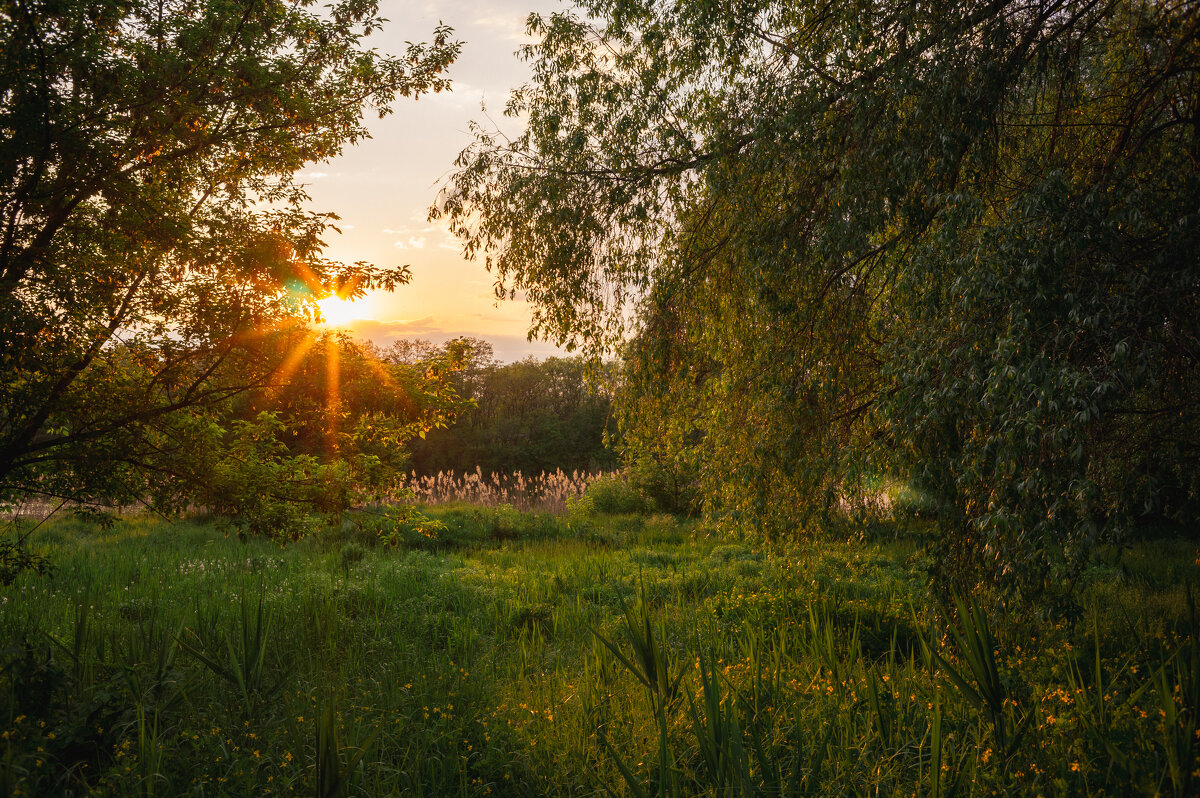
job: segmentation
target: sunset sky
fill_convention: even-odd
[[[451,70],[453,92],[396,101],[395,112],[382,120],[368,115],[373,138],[345,151],[343,156],[300,173],[312,197],[312,210],[337,212],[343,234],[329,233],[326,255],[341,261],[365,260],[383,266],[410,264],[414,282],[392,294],[376,293],[354,304],[355,321],[348,325],[355,333],[383,344],[396,337],[418,337],[439,341],[462,334],[491,340],[499,358],[508,362],[531,354],[540,357],[558,352],[549,342],[527,342],[528,307],[520,301],[495,302],[492,277],[481,263],[463,260],[460,244],[441,225],[427,222],[427,211],[459,151],[470,142],[469,121],[486,121],[480,105],[486,103],[487,115],[511,133],[520,125],[501,116],[509,91],[526,80],[529,68],[513,54],[526,40],[524,23],[530,11],[551,12],[567,6],[554,0],[444,0],[436,3],[381,0],[381,14],[391,22],[367,40],[368,45],[392,54],[402,53],[406,40],[427,41],[440,20],[453,27],[465,47]]]

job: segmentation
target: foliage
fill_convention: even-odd
[[[445,534],[448,530],[447,526],[413,507],[398,506],[389,508],[383,511],[360,515],[355,522],[363,531],[374,535],[377,542],[392,546],[402,546],[412,548],[437,548],[452,544]]]
[[[246,393],[233,404],[233,413],[247,420],[262,412],[274,412],[285,422],[287,450],[293,454],[308,454],[328,459],[361,454],[374,456],[395,470],[407,464],[406,444],[454,422],[458,415],[471,407],[470,398],[459,395],[457,373],[465,363],[455,340],[440,351],[411,364],[392,361],[371,344],[353,340],[341,333],[312,334],[298,349],[288,353],[289,370],[265,389]]]
[[[474,407],[460,415],[457,425],[412,443],[412,467],[421,477],[444,471],[464,473],[479,469],[486,473],[524,473],[611,470],[617,463],[616,455],[606,447],[605,439],[610,430],[611,386],[604,384],[608,369],[593,374],[583,359],[551,357],[541,361],[531,358],[508,364],[496,363],[491,356],[491,346],[484,341],[466,339],[471,348],[462,369],[451,378],[457,392],[474,401]],[[398,342],[381,354],[385,359],[400,360],[413,357],[422,341]],[[426,345],[426,358],[438,355],[443,348]]]
[[[451,422],[467,403],[456,395],[446,376],[459,365],[448,356],[416,366],[389,365],[376,360],[372,351],[336,334],[312,335],[290,354],[290,370],[264,389],[249,391],[220,407],[205,408],[201,413],[177,413],[165,422],[168,432],[159,438],[150,476],[143,479],[149,498],[157,508],[180,511],[198,504],[240,532],[293,541],[340,519],[349,508],[390,496],[407,463],[405,442]]]
[[[167,484],[158,486],[157,504],[167,504],[165,493],[180,500],[192,499],[237,529],[243,538],[247,534],[262,535],[281,540],[296,540],[316,530],[323,516],[334,517],[351,504],[353,462],[345,459],[325,464],[312,455],[290,456],[280,438],[287,434],[286,426],[273,413],[262,413],[252,421],[233,421],[228,436],[222,427],[210,419],[196,419],[195,448],[174,459]]]
[[[10,585],[19,575],[27,571],[42,576],[52,573],[53,567],[49,560],[44,556],[30,552],[23,544],[23,540],[0,540],[0,586]]]
[[[635,487],[629,480],[618,474],[600,476],[589,482],[587,488],[577,502],[576,507],[591,513],[618,514],[648,512],[651,508],[646,496]]]
[[[515,139],[478,127],[434,210],[495,271],[503,293],[522,292],[535,306],[532,332],[597,353],[624,346],[622,419],[627,461],[686,492],[697,490],[710,517],[770,535],[802,535],[820,528],[822,517],[864,504],[881,472],[910,481],[937,507],[939,584],[949,592],[983,582],[1056,611],[1066,608],[1090,551],[1147,515],[1194,527],[1197,515],[1197,342],[1200,338],[1200,244],[1196,6],[1134,2],[834,3],[761,0],[731,5],[589,0],[586,19],[569,12],[530,17],[532,80],[514,93],[506,112],[528,123]]]
[[[0,19],[0,395],[0,502],[26,494],[123,503],[146,496],[164,464],[182,459],[178,449],[220,437],[210,429],[230,399],[270,384],[287,364],[286,354],[309,337],[305,324],[317,318],[315,301],[334,292],[350,297],[407,283],[408,269],[336,263],[322,257],[323,236],[337,217],[305,210],[305,190],[294,178],[300,168],[329,158],[365,136],[364,107],[387,115],[395,98],[446,88],[443,70],[459,51],[447,27],[436,28],[432,44],[412,44],[402,56],[384,56],[363,41],[382,24],[373,1],[348,0],[317,11],[307,3],[216,0],[165,2],[82,0],[48,2],[9,3]],[[312,478],[307,463],[298,463],[278,472],[273,476]],[[241,442],[260,436],[258,431],[229,430]]]
[[[390,496],[408,461],[405,447],[409,440],[423,438],[429,431],[447,427],[470,403],[455,393],[449,376],[461,365],[453,350],[415,365],[391,364],[379,360],[373,349],[336,334],[315,335],[291,356],[292,368],[286,379],[259,391],[248,392],[230,407],[230,432],[212,424],[212,442],[190,450],[173,468],[169,487],[181,498],[194,500],[234,525],[255,534],[294,540],[340,518],[350,507]]]
[[[695,381],[662,362],[662,370],[631,367],[631,359],[639,357],[630,347],[623,367],[622,386],[615,409],[621,451],[630,482],[661,509],[680,514],[692,515],[703,506],[701,476],[714,453],[705,446],[706,437],[701,425]]]

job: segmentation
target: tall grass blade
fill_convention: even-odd
[[[1011,749],[1009,731],[1004,712],[1008,691],[1000,677],[996,657],[997,642],[992,632],[985,613],[975,604],[956,597],[955,602],[961,627],[951,623],[949,633],[957,648],[959,657],[967,666],[965,671],[956,668],[922,638],[921,642],[927,658],[936,665],[967,703],[991,722],[998,750],[1007,754]],[[1031,715],[1025,717],[1026,724]]]
[[[327,701],[317,722],[316,749],[317,753],[315,791],[316,798],[343,798],[350,779],[354,771],[364,759],[379,734],[379,730],[374,731],[344,765],[342,761],[343,753],[339,740],[336,711],[334,701]]]

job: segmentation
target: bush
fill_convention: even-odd
[[[31,552],[25,547],[22,538],[15,540],[0,540],[0,586],[6,586],[12,584],[21,573],[28,571],[40,576],[48,575],[53,572],[53,566],[44,556]]]
[[[581,502],[576,505],[581,510],[600,513],[617,514],[648,513],[653,509],[651,501],[644,495],[627,479],[620,475],[600,476],[590,482],[584,493]]]
[[[367,551],[364,547],[354,541],[349,541],[343,545],[340,554],[340,559],[343,570],[349,571],[366,557]]]
[[[362,532],[346,535],[349,541],[358,543],[360,538],[367,538],[392,547],[435,549],[451,544],[445,539],[448,529],[445,524],[426,515],[413,506],[395,505],[370,514],[357,513],[352,522]]]
[[[670,456],[654,456],[630,444],[626,450],[627,464],[625,473],[628,483],[651,503],[658,510],[676,515],[694,516],[700,507],[701,499],[698,486],[699,474],[694,463],[689,461],[690,451]],[[632,420],[626,423],[637,423]]]

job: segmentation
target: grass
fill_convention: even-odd
[[[107,531],[80,518],[49,522],[31,540],[58,565],[52,578],[23,577],[0,594],[0,795],[454,795],[1177,794],[1196,793],[1200,666],[1186,584],[1200,576],[1196,544],[1180,541],[1143,542],[1119,558],[1110,552],[1090,575],[1079,624],[1016,628],[990,606],[968,600],[946,620],[929,607],[920,557],[910,543],[826,543],[764,548],[667,516],[559,516],[453,504],[428,510],[436,523],[409,528],[406,516],[370,513],[286,549],[256,539],[244,544],[203,523],[127,517]],[[374,544],[399,527],[396,549]]]

